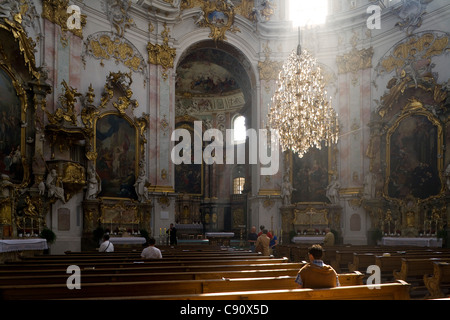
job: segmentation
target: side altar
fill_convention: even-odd
[[[319,243],[323,241],[323,235],[327,227],[333,230],[340,234],[340,220],[342,209],[339,205],[323,203],[300,203],[281,207],[280,210],[282,221],[282,239],[284,243],[290,243],[295,238],[295,243]]]

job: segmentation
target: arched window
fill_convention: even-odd
[[[246,120],[244,116],[238,115],[240,116],[236,116],[233,120],[233,142],[236,144],[245,143],[246,139]]]
[[[243,177],[238,177],[233,179],[233,194],[242,194],[242,193],[244,189],[245,182],[245,178]]]
[[[242,194],[244,189],[245,183],[245,169],[243,166],[239,165],[233,168],[232,177],[232,193],[235,194]]]

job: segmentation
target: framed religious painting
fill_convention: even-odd
[[[14,78],[15,77],[4,69],[0,67],[0,157],[0,173],[9,177],[9,181],[14,184],[21,185],[27,176],[27,168],[24,164],[25,147],[26,99],[26,95],[24,90]]]
[[[95,129],[95,147],[97,154],[95,166],[98,174],[101,180],[101,190],[98,197],[117,198],[127,198],[138,199],[134,187],[136,177],[138,158],[138,142],[137,129],[134,123],[125,115],[114,113],[107,113],[97,119]]]
[[[329,175],[331,159],[332,157],[330,148],[323,145],[321,149],[314,148],[310,149],[301,159],[297,154],[291,152],[291,178],[293,190],[291,200],[292,203],[314,202],[327,203],[329,202],[326,194],[326,190],[329,183]]]
[[[186,117],[181,117],[182,121],[177,121],[176,129],[185,129],[190,133],[191,137],[191,156],[192,160],[190,164],[183,163],[175,165],[175,192],[198,196],[203,195],[203,185],[204,181],[203,172],[203,162],[199,164],[194,163],[194,140],[195,142],[194,135],[195,133],[193,120],[186,120]],[[202,137],[199,137],[200,141],[202,141]]]
[[[385,193],[389,198],[400,199],[404,199],[409,196],[422,200],[438,196],[443,190],[443,182],[441,173],[443,169],[443,127],[437,118],[423,107],[419,107],[412,112],[406,112],[406,108],[387,133],[386,153],[387,161],[387,177],[385,187]]]

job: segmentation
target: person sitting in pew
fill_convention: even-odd
[[[255,244],[255,252],[259,252],[260,253],[264,256],[270,256],[269,243],[270,245],[270,239],[268,236],[268,231],[267,229],[263,229],[262,233],[260,236],[259,235]]]
[[[110,238],[108,234],[105,234],[103,237],[103,241],[100,246],[99,251],[100,252],[114,252],[114,247],[111,241],[109,240]]]
[[[323,253],[323,249],[321,245],[317,244],[311,246],[308,250],[308,256],[311,261],[301,268],[296,277],[295,282],[298,284],[299,288],[310,288],[314,289],[321,288],[329,288],[333,287],[340,286],[337,272],[330,266],[325,264],[322,259]]]
[[[162,259],[162,255],[160,249],[156,248],[155,246],[156,242],[155,238],[151,237],[150,237],[148,241],[148,247],[144,248],[141,254],[141,258],[146,259]]]

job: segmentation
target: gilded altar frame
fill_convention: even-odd
[[[115,134],[118,141],[123,141],[122,145],[123,149],[133,147],[133,175],[127,185],[132,194],[112,196],[102,191],[98,194],[100,199],[122,200],[127,199],[136,200],[137,198],[132,187],[139,173],[139,164],[144,160],[145,154],[145,145],[147,141],[145,134],[149,125],[149,116],[145,114],[138,118],[133,115],[133,110],[138,106],[138,102],[133,98],[133,93],[131,89],[132,78],[131,73],[111,72],[107,79],[99,107],[92,105],[94,94],[91,86],[87,96],[88,103],[82,111],[82,120],[85,125],[85,133],[87,137],[87,141],[86,156],[97,171],[98,173],[99,158],[103,151],[99,149],[98,141],[99,135],[98,126],[105,120],[109,120],[108,125],[110,125],[107,135]],[[126,133],[134,132],[133,137],[128,137],[128,141],[123,140],[125,136],[119,138],[118,133],[121,130]],[[116,158],[116,166],[123,163],[118,163]],[[125,128],[125,125],[129,125],[129,128]],[[130,143],[125,147],[123,144]]]
[[[443,175],[444,165],[444,135],[443,130],[444,128],[440,121],[429,111],[425,107],[421,101],[415,98],[410,98],[395,121],[386,133],[386,176],[383,195],[386,199],[394,201],[402,201],[407,196],[393,196],[390,192],[390,185],[393,180],[393,172],[390,172],[396,168],[392,168],[393,160],[391,157],[391,147],[394,142],[393,139],[403,121],[413,120],[414,117],[425,117],[431,125],[436,128],[436,150],[434,155],[436,167],[429,175],[436,175],[440,183],[440,190],[436,190],[435,194],[431,194],[423,198],[415,196],[413,197],[417,199],[418,203],[441,197],[445,190],[445,184]],[[404,150],[400,149],[397,151],[401,155]],[[415,131],[415,136],[416,138],[417,131]],[[431,134],[428,131],[427,134]]]
[[[6,64],[0,63],[0,71],[4,72],[6,76],[10,78],[12,86],[14,89],[20,105],[20,124],[21,122],[20,131],[20,139],[19,148],[21,165],[23,172],[21,179],[13,181],[17,188],[22,188],[26,187],[29,183],[30,179],[30,170],[27,159],[26,154],[26,126],[22,124],[27,123],[27,115],[28,107],[26,91],[17,79],[12,70],[12,66]]]

